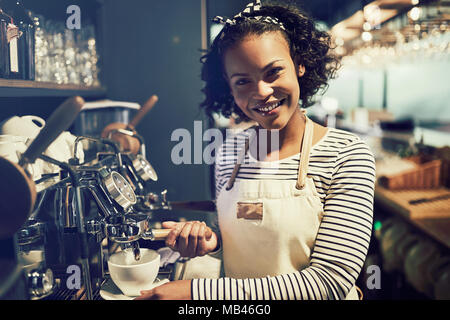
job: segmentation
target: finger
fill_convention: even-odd
[[[176,223],[176,225],[168,235],[166,238],[166,242],[165,240],[166,245],[174,250],[178,250],[177,241],[179,237],[179,235],[185,224],[186,223]]]
[[[187,256],[187,250],[189,239],[189,235],[192,228],[192,226],[193,222],[187,222],[183,227],[181,231],[177,240],[177,247],[182,256]]]
[[[140,291],[140,293],[141,295],[135,298],[134,300],[151,300],[153,295],[153,294],[152,290],[144,290]]]
[[[213,233],[212,229],[205,224],[206,229],[205,234],[205,239],[209,241],[211,238]]]
[[[205,238],[206,226],[203,222],[200,226],[198,234],[198,241],[197,245],[196,256],[203,256],[205,253],[205,245],[206,243]]]
[[[152,290],[141,290],[140,293],[141,295],[148,294],[152,292]]]
[[[178,223],[173,221],[166,221],[162,223],[162,227],[166,229],[175,229],[178,225]],[[166,238],[166,240],[165,242],[167,246],[173,249],[174,240],[176,240],[176,234],[174,233],[172,233],[171,237],[169,237],[170,233],[169,234]]]
[[[180,223],[173,221],[166,221],[162,222],[162,224],[163,229],[164,228],[171,229],[176,228],[176,226]]]
[[[213,232],[211,228],[207,226],[205,222],[204,221],[200,222],[205,226],[205,239],[209,241],[211,239]]]
[[[194,223],[193,223],[189,236],[188,246],[187,249],[187,253],[189,256],[190,257],[195,257],[196,255],[198,241],[199,231],[201,224],[202,223],[196,222]]]
[[[198,234],[198,241],[202,241],[205,237],[205,236],[207,229],[206,225],[203,221],[200,225],[199,231]]]

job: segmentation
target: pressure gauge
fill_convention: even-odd
[[[139,177],[145,181],[151,180],[156,181],[158,180],[158,177],[155,171],[149,162],[141,155],[137,155],[133,160],[132,163]]]
[[[113,171],[108,175],[104,179],[104,183],[108,192],[115,202],[117,202],[122,208],[126,210],[132,205],[136,204],[137,201],[136,196],[131,186],[125,178],[117,172]]]

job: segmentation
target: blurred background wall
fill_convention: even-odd
[[[159,95],[159,100],[154,108],[139,125],[137,129],[146,141],[148,159],[152,162],[159,176],[159,180],[154,188],[168,188],[169,199],[176,200],[210,198],[210,167],[204,164],[176,165],[171,161],[171,152],[177,141],[171,142],[171,135],[174,130],[180,128],[187,129],[194,138],[194,121],[200,120],[206,128],[207,123],[199,109],[199,104],[202,100],[200,73],[201,41],[201,1],[168,0],[164,1],[127,0],[109,0],[103,2],[101,40],[103,53],[102,76],[108,98],[121,101],[134,101],[142,104],[153,94]]]

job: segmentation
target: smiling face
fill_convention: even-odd
[[[300,95],[300,90],[298,80],[304,73],[304,66],[296,65],[291,57],[288,43],[279,32],[268,32],[261,35],[251,35],[247,36],[235,46],[227,50],[224,56],[224,64],[227,80],[236,104],[249,118],[257,122],[265,129],[282,129],[290,122],[294,115],[299,115],[298,103]]]

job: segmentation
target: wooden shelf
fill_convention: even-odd
[[[63,97],[77,95],[84,97],[91,97],[102,96],[106,94],[106,89],[103,87],[94,87],[71,84],[59,84],[47,82],[43,82],[22,80],[0,79],[0,97]]]
[[[415,205],[410,205],[408,201],[420,198],[429,198],[437,195],[448,194],[450,190],[444,188],[416,191],[412,190],[392,191],[384,188],[377,184],[375,188],[375,200],[384,207],[395,214],[403,218],[408,222],[422,230],[432,238],[441,243],[448,248],[450,248],[450,200],[440,200],[432,202]]]

